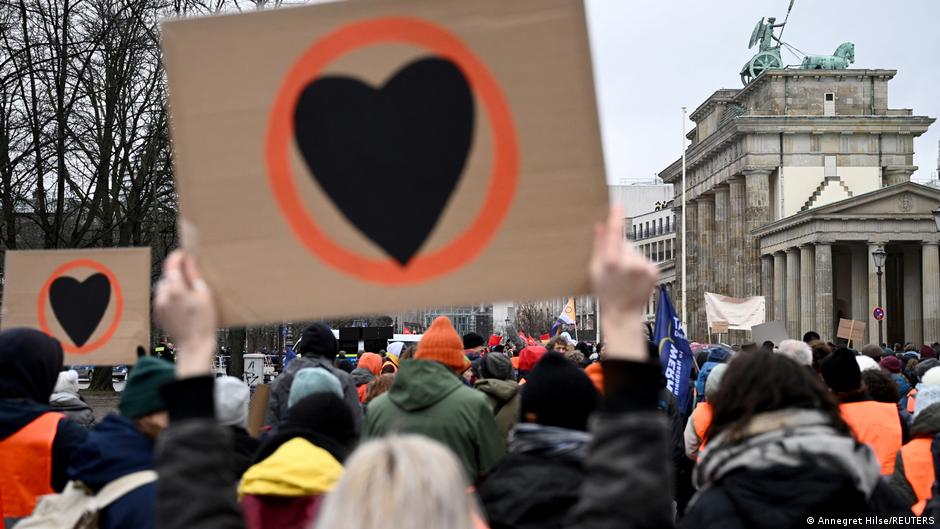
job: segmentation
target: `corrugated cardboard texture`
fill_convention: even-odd
[[[163,45],[170,89],[174,154],[185,247],[196,254],[221,307],[222,324],[233,325],[379,312],[507,299],[532,299],[588,292],[587,267],[594,223],[606,216],[606,188],[584,11],[580,0],[525,0],[425,1],[403,0],[380,2],[347,2],[163,23]],[[273,105],[287,72],[318,40],[350,24],[382,17],[414,17],[447,29],[478,57],[496,80],[510,111],[519,153],[516,191],[498,230],[478,254],[452,270],[429,279],[396,284],[364,279],[329,263],[301,243],[275,199],[269,180],[265,151]],[[478,215],[498,215],[485,200],[493,163],[493,133],[486,105],[476,95],[474,137],[461,178],[419,255],[441,249],[467,229]],[[388,259],[382,250],[349,222],[311,176],[294,142],[289,152],[292,181],[309,217],[335,242],[368,259]],[[327,64],[322,75],[344,75],[380,87],[407,62],[434,54],[418,45],[386,42],[354,49]],[[400,206],[391,195],[381,215],[393,219]]]
[[[4,295],[0,328],[26,327],[44,330],[61,342],[65,351],[65,365],[115,365],[135,363],[137,347],[150,348],[150,248],[124,248],[116,249],[6,251]],[[55,272],[67,264],[87,260],[97,263],[111,274],[119,286],[122,303],[121,314],[116,322],[118,302],[117,289],[111,281],[109,300],[100,321],[80,349],[65,331],[53,310],[49,292],[42,296],[43,288],[58,277],[68,277],[84,285],[88,278],[100,271],[80,263],[60,274]],[[41,329],[39,313],[41,304],[48,328]]]

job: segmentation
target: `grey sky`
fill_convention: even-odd
[[[754,52],[746,47],[752,28],[762,16],[776,16],[779,24],[786,14],[788,0],[587,0],[594,63],[608,180],[611,184],[623,179],[648,180],[680,155],[680,107],[687,106],[690,112],[717,88],[740,88],[739,70]],[[853,67],[897,69],[899,74],[889,83],[889,105],[893,108],[913,108],[915,115],[940,116],[940,1],[934,0],[796,0],[782,40],[810,54],[832,54],[839,44],[848,40],[856,43],[856,61]],[[915,179],[927,180],[936,168],[940,123],[934,124],[928,132],[915,141]],[[796,65],[800,60],[783,50],[784,62]]]

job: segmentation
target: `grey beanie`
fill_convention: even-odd
[[[483,359],[479,370],[481,378],[486,379],[491,379],[508,380],[512,378],[513,372],[513,368],[511,360],[508,356],[502,353],[494,352],[489,352]]]
[[[215,398],[215,409],[217,421],[222,426],[238,426],[243,428],[247,427],[249,410],[250,390],[247,384],[238,378],[229,376],[215,378],[214,394]]]
[[[705,385],[705,395],[706,399],[710,400],[714,394],[719,389],[724,372],[727,370],[728,364],[723,363],[716,366],[709,372]]]

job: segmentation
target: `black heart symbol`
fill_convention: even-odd
[[[101,273],[97,273],[90,276],[84,281],[80,282],[71,277],[59,277],[52,282],[49,292],[50,303],[54,313],[60,324],[76,346],[81,347],[86,343],[98,326],[110,302],[111,294],[111,286],[107,277]]]
[[[401,265],[406,265],[422,246],[438,221],[463,171],[472,140],[474,128],[474,100],[469,84],[459,69],[450,61],[439,58],[424,58],[404,66],[381,88],[375,89],[352,77],[320,77],[304,87],[294,111],[295,140],[312,175],[348,220]]]

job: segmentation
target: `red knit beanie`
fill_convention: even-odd
[[[418,360],[435,361],[449,367],[457,372],[464,372],[468,366],[468,362],[465,356],[462,338],[455,330],[448,318],[441,316],[434,320],[432,324],[422,337],[418,345],[414,358]]]

